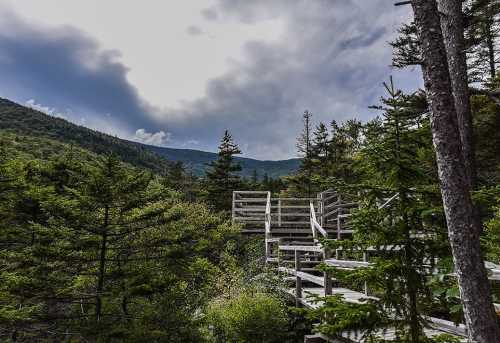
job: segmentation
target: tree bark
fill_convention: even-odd
[[[465,169],[471,190],[475,188],[476,179],[475,156],[473,136],[473,128],[469,89],[468,85],[467,64],[465,50],[464,27],[464,18],[461,1],[451,0],[439,0],[439,10],[441,13],[441,25],[445,48],[446,48],[450,76],[458,122],[458,127],[462,144],[462,153],[464,157]]]
[[[431,125],[437,163],[444,209],[447,223],[450,243],[452,249],[455,271],[457,275],[467,328],[470,341],[476,343],[485,343],[500,342],[500,333],[492,303],[491,291],[480,249],[479,232],[474,216],[474,212],[462,152],[458,125],[447,60],[436,0],[413,0],[412,5],[422,47],[423,61],[422,67],[425,85],[432,112],[431,117]]]

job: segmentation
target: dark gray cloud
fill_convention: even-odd
[[[258,25],[267,20],[279,20],[283,27],[281,37],[274,41],[257,40],[244,43],[244,56],[242,60],[234,61],[228,73],[207,81],[205,97],[185,102],[178,108],[160,110],[145,103],[126,79],[127,68],[116,61],[116,51],[102,51],[94,40],[71,28],[48,30],[30,27],[18,21],[5,27],[17,27],[18,29],[0,31],[0,92],[33,99],[50,108],[70,108],[80,116],[84,113],[112,126],[123,125],[123,131],[133,136],[135,132],[152,134],[163,131],[171,146],[185,147],[189,141],[197,141],[196,148],[215,150],[224,129],[230,130],[246,155],[261,158],[281,158],[294,156],[295,138],[300,130],[302,112],[307,109],[313,112],[315,120],[329,122],[333,119],[340,121],[354,117],[366,120],[375,115],[366,108],[375,103],[384,92],[380,84],[390,76],[391,50],[387,43],[393,37],[400,22],[408,17],[406,10],[394,7],[390,0],[218,0],[213,8],[203,10],[201,15],[215,25],[224,20],[236,20],[248,25]],[[414,89],[422,84],[416,72],[397,72],[394,79],[401,88]]]
[[[395,8],[392,3],[385,0],[272,0],[220,0],[213,10],[219,13],[219,20],[238,20],[249,25],[259,25],[263,20],[278,19],[283,21],[284,35],[276,42],[255,41],[247,42],[244,47],[245,58],[226,74],[209,81],[206,88],[207,97],[185,104],[177,114],[183,119],[174,123],[175,131],[183,131],[186,136],[196,131],[196,138],[213,149],[217,139],[224,128],[229,128],[246,153],[260,157],[278,157],[293,156],[295,139],[300,129],[302,112],[307,109],[313,112],[315,120],[329,122],[333,119],[340,121],[354,117],[366,120],[376,115],[367,106],[376,104],[383,91],[381,84],[394,72],[398,87],[413,89],[421,84],[418,73],[390,71],[391,49],[386,42],[392,39],[400,22],[408,17],[408,12]]]
[[[129,127],[158,131],[158,124],[152,121],[148,115],[153,109],[139,97],[138,91],[126,80],[127,68],[117,60],[120,55],[118,51],[102,49],[96,41],[75,28],[69,27],[49,28],[37,27],[27,24],[12,14],[4,17],[0,35],[0,94],[21,101],[32,99],[59,111],[68,112],[66,116],[73,121],[81,121],[83,117],[86,124],[99,128],[122,133]]]

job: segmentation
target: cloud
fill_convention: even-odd
[[[397,86],[413,90],[422,84],[418,74],[407,72],[396,72],[390,69],[391,49],[386,42],[393,38],[400,23],[408,18],[409,12],[396,8],[385,0],[318,0],[314,1],[298,0],[254,0],[219,0],[214,10],[219,14],[219,20],[237,20],[246,25],[259,25],[262,21],[281,20],[284,26],[283,34],[278,41],[268,42],[257,40],[244,43],[244,59],[233,62],[231,71],[207,82],[205,97],[187,102],[175,111],[177,119],[170,127],[178,135],[196,137],[204,145],[214,149],[225,128],[229,129],[248,155],[263,158],[286,158],[294,155],[296,137],[300,131],[302,113],[306,108],[313,112],[315,121],[329,122],[333,119],[340,121],[355,117],[366,120],[376,116],[367,106],[376,104],[383,91],[381,84],[394,72]]]
[[[66,115],[58,111],[57,109],[46,106],[44,106],[38,103],[33,99],[28,99],[24,104],[25,106],[36,110],[44,113],[51,116],[60,118],[67,119]]]
[[[13,13],[0,12],[4,18],[0,24],[0,73],[2,77],[0,83],[0,92],[6,96],[22,102],[26,99],[38,99],[51,108],[71,108],[73,113],[69,119],[77,121],[81,117],[87,118],[86,124],[100,129],[106,113],[112,114],[114,121],[115,132],[124,132],[129,127],[144,127],[152,130],[158,125],[150,114],[155,110],[140,97],[137,90],[127,79],[128,68],[119,61],[120,53],[114,50],[102,49],[98,42],[77,29],[68,26],[52,28],[25,22]]]
[[[218,16],[218,14],[216,10],[212,8],[206,8],[201,11],[202,16],[207,20],[212,21],[217,20]]]
[[[159,146],[163,146],[168,142],[169,142],[171,138],[171,134],[167,132],[161,131],[153,133],[149,133],[144,129],[138,129],[135,133],[134,140],[145,144]]]
[[[205,25],[224,25],[226,21],[237,22],[243,26],[256,25],[271,21],[280,22],[281,37],[272,41],[260,39],[242,42],[243,58],[229,60],[229,72],[207,81],[204,96],[186,101],[177,106],[159,109],[144,101],[137,90],[127,79],[128,68],[121,63],[119,52],[103,48],[94,39],[71,27],[46,28],[27,24],[14,15],[4,15],[0,28],[0,93],[15,99],[38,99],[51,108],[71,108],[76,122],[81,116],[87,119],[86,125],[117,135],[155,144],[182,147],[195,139],[200,149],[215,150],[225,129],[229,129],[247,156],[265,159],[289,158],[295,155],[295,140],[301,128],[301,114],[306,108],[313,113],[315,121],[329,122],[333,119],[340,121],[354,117],[364,120],[372,118],[375,114],[367,106],[376,104],[383,91],[381,83],[394,73],[396,85],[406,89],[414,89],[422,85],[418,73],[392,71],[389,67],[391,60],[391,49],[387,44],[394,36],[401,22],[409,19],[409,9],[395,8],[390,1],[382,0],[216,0],[212,8],[201,10],[201,16],[209,21]],[[193,25],[188,31],[196,35],[200,28]]]
[[[195,25],[190,25],[192,26],[187,27],[186,32],[190,35],[194,36],[198,36],[202,34],[203,34],[203,30],[199,27]]]

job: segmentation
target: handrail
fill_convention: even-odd
[[[399,193],[397,193],[395,194],[387,200],[386,201],[385,203],[378,207],[378,209],[383,209],[387,207],[391,202],[399,196]]]
[[[316,215],[313,202],[312,200],[310,203],[310,220],[311,228],[313,235],[313,239],[316,240],[317,236],[317,230],[323,236],[326,238],[328,237],[328,234],[319,223],[316,218]]]
[[[266,235],[269,235],[271,230],[271,192],[267,192],[267,199],[265,213],[265,229]]]

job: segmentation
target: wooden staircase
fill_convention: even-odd
[[[322,263],[339,269],[351,270],[370,266],[370,254],[382,250],[399,251],[401,246],[372,247],[358,252],[359,259],[353,260],[352,254],[345,254],[341,247],[331,252],[320,244],[321,240],[337,240],[347,238],[354,233],[349,221],[351,211],[359,206],[356,202],[331,190],[320,193],[315,198],[273,198],[270,192],[254,191],[234,191],[232,215],[234,222],[243,224],[243,234],[263,234],[265,238],[266,263],[275,267],[285,280],[293,283],[285,292],[295,298],[296,305],[312,308],[322,305],[313,300],[313,295],[322,297],[339,294],[343,296],[345,302],[362,303],[369,299],[376,299],[371,293],[366,284],[360,289],[347,289],[333,276],[316,268]],[[465,327],[461,325],[457,326],[451,322],[437,318],[428,317],[425,332],[429,337],[445,333],[456,336],[460,341],[467,342]],[[337,337],[328,337],[319,334],[307,336],[305,341],[314,342],[361,342],[353,332],[346,332]],[[493,273],[490,279],[495,280],[500,278],[500,267],[487,262],[487,266]],[[380,331],[380,337],[389,340],[394,336],[394,330],[386,328]],[[399,195],[395,195],[380,202],[380,208],[387,206]]]

